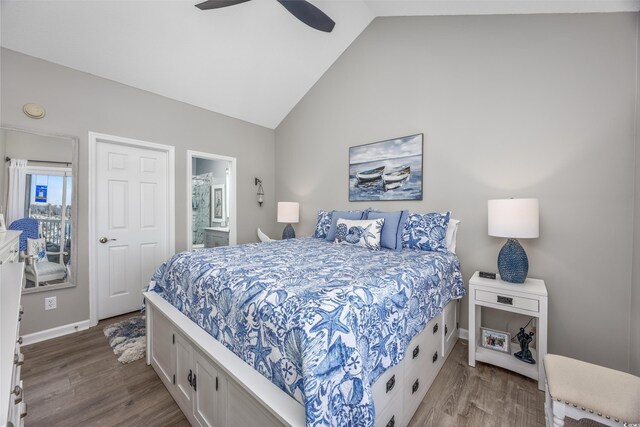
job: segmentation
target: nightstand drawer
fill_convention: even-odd
[[[539,301],[540,300],[510,295],[502,295],[498,293],[490,292],[482,290],[475,290],[475,300],[480,301],[487,302],[521,309],[534,312],[539,312]]]

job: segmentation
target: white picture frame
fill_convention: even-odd
[[[511,353],[511,335],[510,333],[483,327],[480,328],[481,331],[480,344],[481,347],[509,354]]]
[[[212,185],[211,198],[211,216],[212,222],[226,223],[226,192],[225,185]]]

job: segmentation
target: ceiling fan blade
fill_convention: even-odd
[[[226,7],[246,2],[251,0],[208,0],[201,3],[194,5],[198,8],[202,10],[207,10]]]
[[[312,4],[304,0],[276,0],[282,5],[292,14],[301,21],[311,27],[324,32],[331,32],[335,26],[335,22],[319,9]]]

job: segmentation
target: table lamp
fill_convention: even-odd
[[[507,241],[501,249],[498,258],[498,270],[502,280],[512,283],[524,283],[528,273],[528,259],[526,253],[517,239],[539,237],[539,206],[538,199],[500,199],[488,201],[488,232],[490,236],[507,238]]]
[[[278,202],[277,215],[277,223],[285,223],[287,224],[283,231],[282,239],[286,239],[295,238],[295,232],[291,224],[299,222],[299,203],[295,202]]]

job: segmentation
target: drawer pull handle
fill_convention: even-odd
[[[16,396],[14,400],[14,403],[17,404],[21,402],[22,402],[23,398],[22,393],[23,390],[22,389],[19,385],[16,385],[13,390],[12,393]]]
[[[24,337],[20,336],[17,341],[18,344],[22,345],[23,343],[23,338]]]
[[[416,380],[412,386],[412,394],[415,394],[419,387],[419,379],[416,379]]]
[[[193,375],[192,370],[190,370],[188,375],[187,378],[189,385],[193,387]]]
[[[395,425],[395,416],[392,416],[388,423],[387,422],[386,427],[394,427]]]
[[[24,363],[24,355],[21,353],[19,353],[14,354],[14,364],[17,366],[22,366]]]
[[[446,337],[448,334],[448,328],[446,324],[445,325],[445,331],[444,333]]]
[[[512,297],[498,296],[497,297],[497,302],[503,304],[513,305],[513,299]]]
[[[438,358],[438,354],[437,351],[436,351],[433,356],[432,359],[432,363],[435,363],[436,362]]]
[[[417,345],[414,349],[412,353],[412,358],[414,359],[419,356],[420,349],[419,345]]]
[[[192,386],[194,391],[197,391],[197,381],[195,373],[193,376],[193,381]]]
[[[388,393],[394,388],[395,384],[395,374],[387,381],[386,386],[386,393]]]
[[[20,315],[24,314],[24,309],[22,305],[21,305],[19,309],[19,313]]]
[[[434,334],[438,331],[439,327],[437,322],[433,327],[433,334]]]

